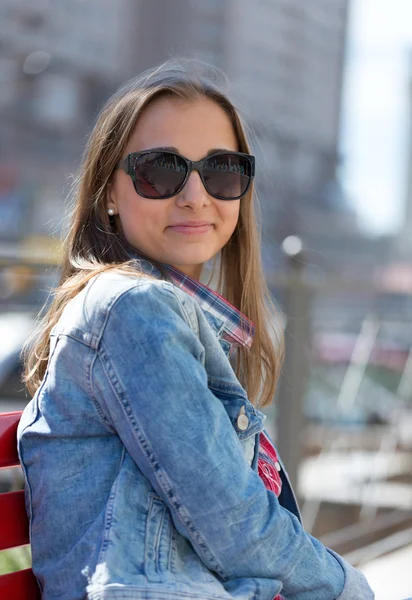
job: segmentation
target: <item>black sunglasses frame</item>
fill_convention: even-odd
[[[208,194],[215,198],[226,201],[241,199],[248,191],[255,175],[255,156],[244,153],[232,151],[221,151],[213,153],[198,161],[192,161],[173,151],[152,149],[138,152],[131,153],[117,163],[116,167],[124,170],[131,178],[133,182],[134,188],[137,194],[145,198],[152,199],[167,199],[176,196],[184,187],[189,177],[190,173],[194,170],[198,171],[203,184]],[[157,197],[150,196],[140,192],[137,188],[135,174],[135,161],[141,156],[154,153],[162,153],[178,157],[183,160],[186,165],[186,174],[182,183],[174,193],[165,196]],[[239,196],[227,198],[210,193],[203,177],[203,167],[204,163],[214,157],[228,154],[246,158],[250,164],[250,174],[248,183],[245,191]]]

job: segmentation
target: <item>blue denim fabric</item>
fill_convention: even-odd
[[[252,405],[235,375],[219,336],[219,319],[209,320],[194,299],[168,281],[107,272],[96,276],[69,304],[51,334],[50,358],[43,382],[24,412],[18,428],[18,450],[25,478],[26,506],[30,521],[33,569],[42,588],[44,600],[116,599],[175,600],[189,599],[218,600],[272,600],[280,591],[289,600],[367,600],[375,598],[362,574],[302,529],[293,493],[285,494],[283,507],[274,493],[266,489],[256,470],[260,436],[266,416]],[[247,429],[238,429],[237,418],[243,406],[248,422]],[[284,486],[288,486],[287,474],[283,472]]]

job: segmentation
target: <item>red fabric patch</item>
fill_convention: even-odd
[[[275,493],[277,497],[280,495],[282,487],[282,483],[279,471],[280,467],[276,451],[269,439],[262,430],[260,434],[260,447],[258,459],[258,473],[264,483],[266,488],[269,489]]]
[[[277,497],[280,495],[282,487],[282,482],[279,473],[280,466],[276,451],[268,437],[265,434],[263,430],[260,434],[260,446],[258,460],[258,473],[264,483],[266,488],[274,492]],[[273,600],[286,600],[283,596],[279,595]]]

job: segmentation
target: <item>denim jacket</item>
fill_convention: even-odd
[[[153,277],[135,277],[111,271],[95,276],[69,303],[51,333],[49,362],[42,383],[24,411],[18,427],[18,449],[25,479],[26,508],[29,516],[33,568],[45,600],[115,599],[168,600],[272,600],[279,592],[288,600],[369,600],[375,597],[361,573],[304,531],[287,475],[281,462],[282,492],[280,497],[266,488],[257,472],[259,439],[266,417],[249,400],[233,370],[223,338],[223,322],[176,285],[152,271]]]

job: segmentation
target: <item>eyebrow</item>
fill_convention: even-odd
[[[174,152],[180,154],[179,150],[175,147],[153,147],[155,148],[150,148],[144,151],[161,151]],[[213,148],[215,149],[211,149],[207,152],[206,156],[209,156],[215,153],[220,152],[236,152],[235,150],[231,150],[222,148]]]

